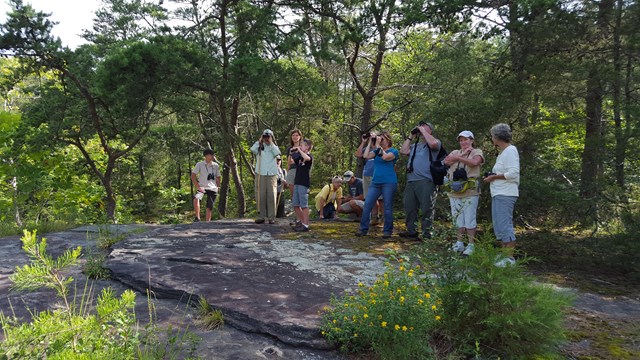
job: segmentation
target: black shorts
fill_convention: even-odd
[[[205,193],[207,197],[206,204],[206,208],[212,210],[213,208],[214,202],[216,198],[217,194],[218,193],[212,190],[205,190]]]

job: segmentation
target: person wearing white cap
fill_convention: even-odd
[[[476,215],[480,191],[479,182],[481,171],[481,167],[485,159],[481,149],[474,148],[474,136],[471,131],[465,130],[458,134],[459,149],[452,151],[445,159],[445,164],[449,166],[445,187],[450,201],[452,218],[458,229],[457,241],[451,249],[468,257],[474,251],[474,240],[477,226]],[[465,249],[464,240],[465,233],[468,240],[468,244]]]
[[[403,143],[399,153],[409,157],[406,170],[407,174],[407,183],[404,192],[403,203],[406,215],[406,231],[400,232],[399,236],[407,238],[418,238],[417,223],[420,219],[423,240],[431,237],[431,232],[436,190],[430,168],[430,159],[437,157],[441,147],[441,141],[432,135],[433,125],[424,121],[420,121]]]
[[[343,182],[347,184],[349,189],[347,195],[342,200],[342,205],[337,210],[338,213],[355,213],[358,219],[360,218],[364,207],[364,197],[363,180],[356,177],[352,171],[346,171],[343,175]]]
[[[266,129],[257,141],[252,145],[251,150],[256,156],[255,171],[256,175],[255,180],[255,184],[256,204],[259,211],[258,217],[255,222],[262,225],[267,218],[270,224],[274,224],[276,215],[277,188],[278,168],[276,157],[280,155],[280,151],[276,143],[272,130]]]

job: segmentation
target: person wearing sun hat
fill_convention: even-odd
[[[467,129],[459,133],[457,138],[460,148],[451,152],[445,159],[445,164],[449,166],[445,188],[450,201],[452,221],[457,225],[457,240],[451,249],[466,256],[471,255],[474,249],[474,240],[477,226],[476,215],[480,191],[479,182],[481,171],[481,167],[484,162],[483,150],[474,147],[474,134]],[[464,241],[465,234],[469,244],[465,248]]]

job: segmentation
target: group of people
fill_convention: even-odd
[[[421,121],[404,140],[399,150],[394,148],[391,134],[386,131],[364,134],[354,155],[365,160],[362,179],[356,177],[352,171],[346,171],[342,177],[336,176],[315,196],[315,206],[320,219],[332,218],[341,213],[352,214],[361,221],[356,236],[366,236],[370,228],[383,221],[383,238],[390,239],[393,233],[393,203],[398,187],[396,164],[400,156],[408,156],[403,201],[406,230],[398,233],[402,238],[431,239],[436,187],[430,164],[438,158],[443,143],[434,136],[434,125]],[[500,152],[491,171],[481,175],[481,169],[485,161],[483,151],[475,146],[475,137],[471,131],[465,130],[459,133],[457,139],[460,147],[447,155],[443,161],[449,167],[443,188],[447,192],[451,207],[451,217],[458,230],[458,238],[452,249],[468,256],[474,251],[474,240],[477,226],[476,215],[482,182],[490,184],[492,203],[492,219],[495,236],[505,247],[514,248],[516,239],[513,224],[513,211],[518,195],[520,165],[518,151],[512,143],[512,129],[506,124],[496,124],[489,130],[493,143]],[[284,216],[284,201],[282,194],[285,188],[289,189],[297,222],[292,223],[294,231],[303,232],[309,231],[309,205],[310,173],[314,159],[311,151],[314,145],[296,129],[290,133],[289,145],[285,152],[287,163],[286,170],[282,166],[282,155],[271,130],[266,129],[250,149],[255,154],[255,196],[259,214],[255,222],[274,224],[277,216]],[[205,160],[193,167],[192,180],[198,191],[194,199],[197,222],[200,214],[199,201],[207,194],[207,220],[211,219],[211,211],[220,181],[220,173],[211,150],[205,150]],[[516,262],[512,257],[506,257],[499,265],[504,266]],[[343,183],[348,185],[348,193],[343,195]]]

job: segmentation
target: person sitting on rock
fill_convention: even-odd
[[[339,209],[342,204],[342,178],[335,176],[330,184],[325,185],[315,198],[316,206],[320,219],[334,219],[336,214],[336,209]]]
[[[360,219],[364,206],[364,201],[363,180],[356,177],[352,171],[346,171],[343,175],[343,182],[348,185],[348,195],[342,198],[342,205],[337,208],[337,213],[354,214]]]

